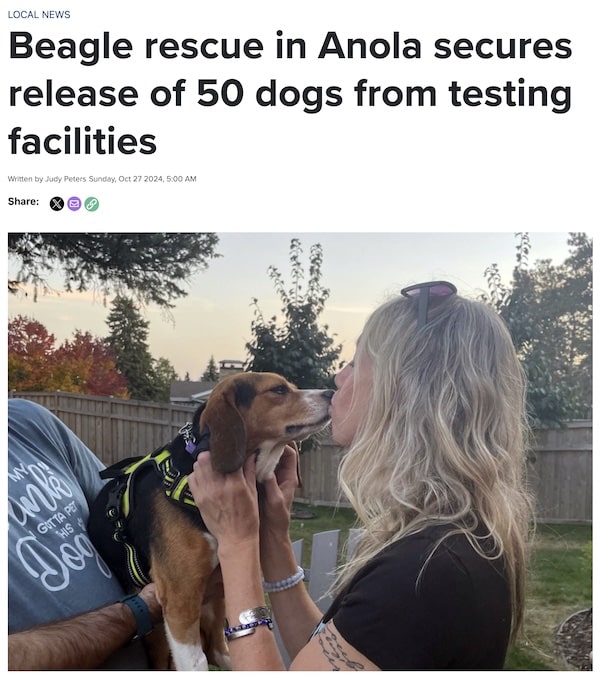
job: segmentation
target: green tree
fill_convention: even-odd
[[[171,382],[178,379],[178,375],[169,360],[163,357],[154,360],[153,371],[154,384],[156,392],[155,397],[155,401],[165,402],[169,402],[170,398],[170,390]]]
[[[212,355],[211,356],[206,369],[203,374],[201,379],[204,381],[215,382],[219,382],[219,372],[215,361]]]
[[[133,399],[153,401],[160,396],[153,374],[153,359],[150,353],[147,343],[149,322],[143,319],[139,310],[133,300],[119,295],[112,303],[107,322],[110,331],[106,340],[115,355],[117,368],[126,378],[130,394]]]
[[[510,284],[503,285],[496,264],[491,265],[485,272],[490,293],[487,301],[499,312],[507,325],[528,378],[528,404],[533,425],[556,425],[578,417],[591,416],[592,348],[591,342],[592,322],[592,240],[584,233],[569,233],[570,256],[562,263],[555,266],[550,260],[538,260],[533,267],[529,263],[530,241],[527,233],[518,233],[516,263]]]
[[[322,247],[318,244],[311,246],[309,260],[309,274],[306,289],[303,288],[304,272],[301,260],[302,250],[299,239],[292,239],[290,249],[291,273],[291,286],[286,290],[282,275],[276,267],[270,266],[268,271],[282,304],[283,324],[278,324],[275,316],[266,321],[260,309],[257,298],[253,299],[255,318],[251,325],[253,340],[245,345],[249,355],[248,371],[271,371],[279,373],[301,388],[322,388],[331,386],[333,375],[341,350],[341,345],[335,346],[333,338],[328,335],[328,326],[319,327],[318,321],[330,292],[321,285]]]
[[[130,295],[140,304],[154,303],[167,311],[175,306],[173,301],[188,294],[182,283],[199,271],[206,269],[209,260],[220,255],[214,252],[219,240],[215,233],[8,233],[9,258],[21,265],[15,280],[9,280],[9,291],[16,292],[23,284],[33,283],[35,300],[39,290],[48,290],[47,276],[57,269],[63,273],[65,291],[83,291],[94,288],[104,295]]]

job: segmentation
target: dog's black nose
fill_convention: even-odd
[[[336,391],[332,390],[323,390],[322,393],[322,397],[323,395],[326,399],[331,400]]]

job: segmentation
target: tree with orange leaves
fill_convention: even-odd
[[[56,369],[61,385],[58,389],[68,391],[101,396],[114,396],[122,398],[128,398],[127,382],[124,376],[117,370],[115,357],[111,349],[103,339],[95,338],[88,332],[76,331],[72,341],[65,340],[56,352]]]
[[[55,347],[55,336],[49,333],[43,325],[35,320],[20,315],[8,323],[8,371],[9,389],[20,391],[51,391],[58,390],[96,395],[113,396],[124,398],[129,397],[126,378],[117,370],[115,358],[110,348],[103,339],[95,338],[88,332],[76,331],[72,341],[66,340],[59,348]]]
[[[53,382],[53,378],[55,362],[55,336],[49,333],[41,323],[29,318],[20,315],[8,323],[8,383],[9,389],[24,391],[47,391],[57,389]]]

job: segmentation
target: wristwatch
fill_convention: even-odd
[[[153,625],[149,609],[145,601],[136,594],[132,594],[120,599],[120,603],[127,605],[133,612],[136,622],[136,633],[133,640],[146,635],[153,630]]]

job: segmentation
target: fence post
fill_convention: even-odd
[[[311,562],[308,592],[323,614],[330,605],[332,599],[327,593],[332,582],[334,572],[337,566],[339,534],[339,530],[333,530],[314,534],[311,555]]]
[[[314,534],[312,540],[311,562],[310,569],[305,571],[308,582],[308,591],[311,598],[316,604],[320,611],[324,613],[331,603],[332,599],[327,593],[333,579],[333,575],[337,566],[339,536],[340,530],[333,530]],[[275,620],[274,629],[276,641],[285,665],[289,668],[290,660],[284,646]],[[298,540],[292,543],[292,547],[296,561],[300,566],[302,561],[303,540]]]
[[[351,528],[349,531],[348,539],[346,547],[346,558],[347,560],[351,558],[357,546],[361,536],[363,529]]]

